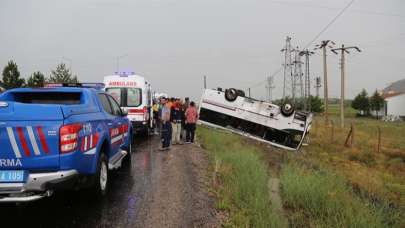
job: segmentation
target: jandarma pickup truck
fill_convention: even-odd
[[[0,95],[0,202],[25,202],[37,200],[52,194],[54,190],[65,189],[92,188],[89,192],[95,196],[102,196],[107,192],[109,177],[109,170],[121,167],[122,162],[130,161],[132,127],[124,112],[120,108],[116,101],[109,95],[97,89],[81,87],[81,84],[70,85],[60,84],[53,84],[47,88],[23,88],[9,90]]]

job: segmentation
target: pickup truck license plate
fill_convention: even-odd
[[[12,171],[6,170],[2,170],[4,171],[0,171],[0,183],[9,182],[23,182],[24,180],[24,171],[22,170],[10,170]]]

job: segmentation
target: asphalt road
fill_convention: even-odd
[[[0,205],[0,220],[15,226],[46,227],[86,227],[129,226],[132,221],[136,218],[137,213],[136,209],[139,208],[146,193],[150,185],[152,173],[151,157],[155,154],[148,148],[152,147],[152,141],[145,138],[135,143],[136,145],[134,149],[138,153],[134,153],[132,157],[133,161],[132,170],[121,170],[115,171],[110,176],[110,190],[107,195],[102,201],[98,201],[91,199],[83,192],[56,192],[52,197],[24,205]]]
[[[202,224],[207,222],[192,217],[191,213],[193,205],[200,205],[196,210],[203,211],[210,207],[206,202],[210,200],[204,193],[199,195],[197,200],[204,203],[193,202],[195,192],[199,192],[195,189],[195,177],[192,170],[191,162],[186,159],[176,161],[171,154],[157,151],[159,141],[156,137],[152,139],[143,138],[138,140],[135,144],[131,168],[115,171],[110,176],[110,190],[104,199],[97,201],[80,191],[64,192],[57,192],[51,197],[39,201],[21,205],[0,205],[0,219],[1,227],[164,227],[180,227],[199,226],[196,221]],[[167,183],[164,191],[169,193],[162,192],[161,186],[168,182],[171,176],[181,176],[172,181],[180,184]],[[209,211],[200,217],[212,217]],[[165,218],[169,220],[174,219],[177,221],[161,221]],[[184,185],[180,189],[168,189]],[[170,165],[169,159],[173,159],[173,164]],[[185,166],[184,170],[175,168]],[[178,205],[170,206],[171,203],[176,204],[176,200]],[[160,206],[159,201],[165,204]],[[162,176],[169,172],[168,176]]]

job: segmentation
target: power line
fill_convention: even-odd
[[[310,41],[304,48],[305,49],[307,48],[314,42],[330,27],[345,11],[353,4],[355,0],[351,0],[334,18],[315,36],[315,38]]]
[[[312,39],[303,49],[306,49],[322,35],[337,19],[353,4],[355,0],[351,0],[333,19]],[[266,79],[257,83],[252,86],[246,88],[254,88],[263,85],[263,83],[267,81],[267,79]],[[281,67],[277,69],[271,76],[275,76],[276,75],[282,71],[283,67]]]
[[[310,4],[295,2],[275,1],[270,2],[273,3],[283,5],[298,7],[303,7],[321,9],[335,10],[339,10],[342,8],[325,6]],[[387,12],[376,11],[368,10],[356,9],[352,9],[351,12],[354,13],[365,14],[374,15],[385,16],[394,17],[398,17],[405,18],[405,15]]]

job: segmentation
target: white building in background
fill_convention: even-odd
[[[387,87],[382,91],[382,97],[383,95],[385,101],[384,114],[387,116],[396,116],[405,117],[405,79],[403,79],[393,83]]]

